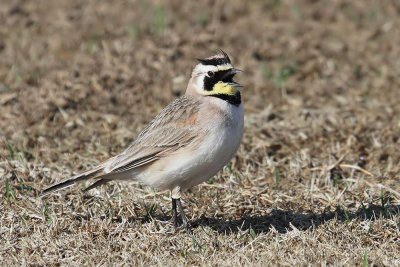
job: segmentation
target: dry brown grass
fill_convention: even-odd
[[[0,168],[0,265],[104,265],[119,264],[162,265],[287,265],[291,266],[314,265],[400,265],[400,121],[400,21],[398,1],[251,1],[224,1],[197,3],[174,1],[27,1],[2,0],[0,4]],[[80,192],[82,185],[57,193],[46,199],[35,197],[40,190],[75,173],[84,170],[121,151],[166,104],[183,92],[196,57],[209,56],[217,47],[226,50],[237,67],[246,71],[238,79],[245,87],[243,91],[246,127],[243,143],[230,165],[208,182],[194,188],[184,196],[184,204],[193,223],[194,237],[181,232],[168,235],[159,220],[167,219],[171,210],[168,193],[129,183],[110,184],[85,194]]]

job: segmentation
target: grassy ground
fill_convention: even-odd
[[[297,266],[305,265],[390,266],[400,265],[400,105],[400,6],[398,1],[310,1],[205,1],[201,3],[174,1],[32,1],[1,0],[0,5],[0,198],[0,265],[105,265],[118,264],[165,265],[274,265]],[[183,93],[196,58],[209,56],[220,47],[230,54],[235,66],[245,71],[236,79],[246,86],[243,90],[246,128],[242,145],[230,164],[208,182],[194,188],[184,195],[184,207],[193,224],[194,237],[182,232],[168,234],[159,220],[168,219],[170,212],[169,194],[131,183],[113,183],[83,194],[81,184],[43,199],[37,197],[38,192],[54,183],[86,169],[120,152],[166,104]]]

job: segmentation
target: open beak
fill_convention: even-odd
[[[239,73],[244,71],[237,69],[232,68],[234,69],[231,69],[230,73],[233,74]]]
[[[234,75],[238,73],[242,72],[242,70],[232,68],[227,74],[226,77],[229,77],[229,81],[226,83],[230,86],[238,87],[242,87],[244,86],[234,81],[233,80]]]
[[[231,82],[227,83],[227,85],[237,87],[244,87],[244,86],[238,83],[234,82]]]

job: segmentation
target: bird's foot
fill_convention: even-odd
[[[161,225],[166,228],[166,233],[174,233],[180,231],[184,229],[187,233],[188,234],[193,234],[193,231],[192,233],[190,222],[182,223],[179,222],[172,217],[171,219],[165,221],[157,220],[157,222]]]
[[[181,231],[179,230],[185,229],[186,233],[189,235],[193,235],[193,233],[191,229],[191,226],[189,222],[185,223],[183,223],[180,225],[175,227],[175,231]]]

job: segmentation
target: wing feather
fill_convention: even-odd
[[[186,96],[182,96],[169,105],[141,132],[136,140],[122,153],[114,158],[110,163],[108,168],[109,172],[120,172],[125,171],[145,165],[166,156],[180,148],[188,145],[201,135],[196,123],[197,117],[201,103],[196,99]]]

